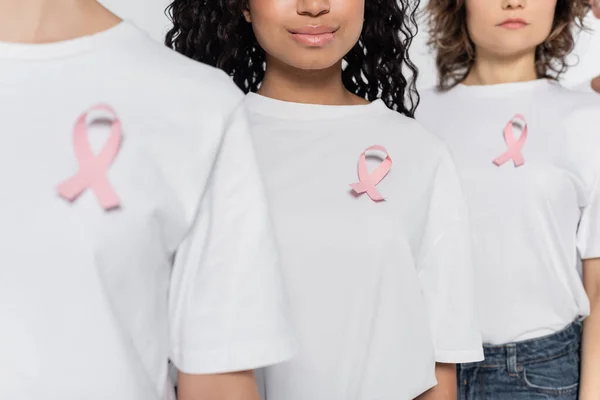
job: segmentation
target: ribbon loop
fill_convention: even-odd
[[[526,141],[528,130],[527,123],[523,115],[517,114],[508,122],[504,129],[504,136],[507,146],[507,151],[492,161],[498,167],[511,160],[512,160],[516,168],[523,165],[525,161],[521,151]],[[518,140],[516,140],[513,131],[513,125],[520,120],[523,125],[521,134]]]
[[[350,185],[353,190],[358,194],[366,193],[374,201],[380,201],[385,200],[376,187],[377,184],[382,181],[391,169],[392,161],[386,149],[379,145],[374,145],[369,147],[359,156],[358,167],[358,175],[359,181]],[[385,154],[385,157],[382,162],[373,172],[369,174],[366,163],[366,153],[369,151],[379,151]]]
[[[73,202],[87,189],[91,189],[97,198],[101,206],[106,210],[118,207],[120,203],[119,199],[107,176],[107,172],[117,155],[122,141],[122,130],[120,121],[112,107],[105,105],[96,105],[80,116],[75,125],[73,136],[74,153],[80,168],[74,176],[56,186],[59,195],[68,201]],[[112,120],[111,124],[110,133],[101,151],[96,156],[92,151],[88,138],[87,125],[88,115],[95,111],[104,111],[109,113]]]

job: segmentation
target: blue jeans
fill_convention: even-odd
[[[575,322],[558,333],[526,341],[495,346],[484,346],[485,361],[475,363],[468,363],[457,366],[458,400],[539,400],[544,399],[567,400],[577,400],[578,396],[580,368],[580,350],[582,327],[581,322]]]

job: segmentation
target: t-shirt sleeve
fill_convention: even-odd
[[[444,363],[459,363],[479,361],[483,360],[482,342],[476,316],[475,298],[470,227],[468,221],[468,213],[454,164],[446,151],[439,164],[433,181],[427,221],[418,259],[419,274],[426,303],[434,342],[436,361]]]
[[[600,100],[586,106],[580,107],[565,120],[571,159],[571,165],[574,170],[574,175],[583,189],[579,195],[579,203],[581,214],[577,232],[577,246],[579,253],[583,259],[600,258]]]
[[[583,206],[581,216],[577,237],[578,249],[582,259],[600,258],[600,191],[597,180],[590,192],[588,204],[584,207]]]
[[[221,373],[253,369],[285,361],[293,355],[294,344],[287,313],[279,262],[262,184],[259,174],[244,108],[240,105],[231,116],[217,155],[192,228],[176,253],[172,275],[169,306],[170,322],[171,360],[181,372],[196,374]]]

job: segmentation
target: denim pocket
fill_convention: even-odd
[[[536,363],[527,364],[523,366],[522,379],[525,385],[531,390],[540,393],[556,396],[578,392],[580,372],[580,360],[578,350],[573,350],[558,357]]]

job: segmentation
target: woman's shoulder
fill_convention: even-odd
[[[418,104],[421,106],[425,105],[426,106],[435,101],[444,101],[453,97],[454,91],[452,89],[444,91],[435,86],[433,87],[425,88],[419,90],[420,103]]]
[[[592,129],[600,138],[600,95],[592,91],[586,92],[571,88],[568,88],[561,85],[556,85],[556,96],[553,97],[552,102],[557,104],[560,108],[562,112],[562,119],[567,126],[577,126],[579,129],[588,131]]]
[[[196,113],[202,114],[206,109],[206,116],[210,117],[216,113],[220,114],[222,108],[227,115],[242,100],[243,95],[226,73],[219,69],[194,60],[152,39],[144,32],[129,22],[123,22],[123,30],[127,30],[128,35],[120,42],[111,47],[112,58],[119,61],[110,66],[106,73],[124,81],[130,91],[144,94],[147,102],[152,99],[156,99],[157,106],[168,107],[172,104],[179,108],[194,107]],[[168,99],[168,104],[163,104],[162,99]]]
[[[416,113],[417,121],[424,117],[426,118],[431,114],[437,115],[441,109],[446,109],[448,104],[457,104],[457,103],[465,100],[457,97],[455,88],[447,90],[442,90],[437,87],[430,87],[419,90],[419,102]]]
[[[588,164],[591,162],[595,167],[599,174],[600,172],[600,136],[600,95],[593,93],[585,93],[572,91],[568,90],[568,102],[565,102],[564,111],[564,115],[562,121],[569,149],[574,162],[578,164]]]
[[[577,88],[570,88],[562,87],[562,93],[565,99],[563,101],[569,110],[573,110],[582,109],[592,107],[592,108],[600,106],[600,95],[592,90],[588,91],[577,90]]]
[[[376,128],[389,133],[389,139],[398,141],[398,144],[408,149],[415,154],[421,154],[426,157],[431,157],[436,159],[446,154],[447,150],[446,146],[442,140],[417,120],[392,110],[389,110],[374,122],[380,126]]]

